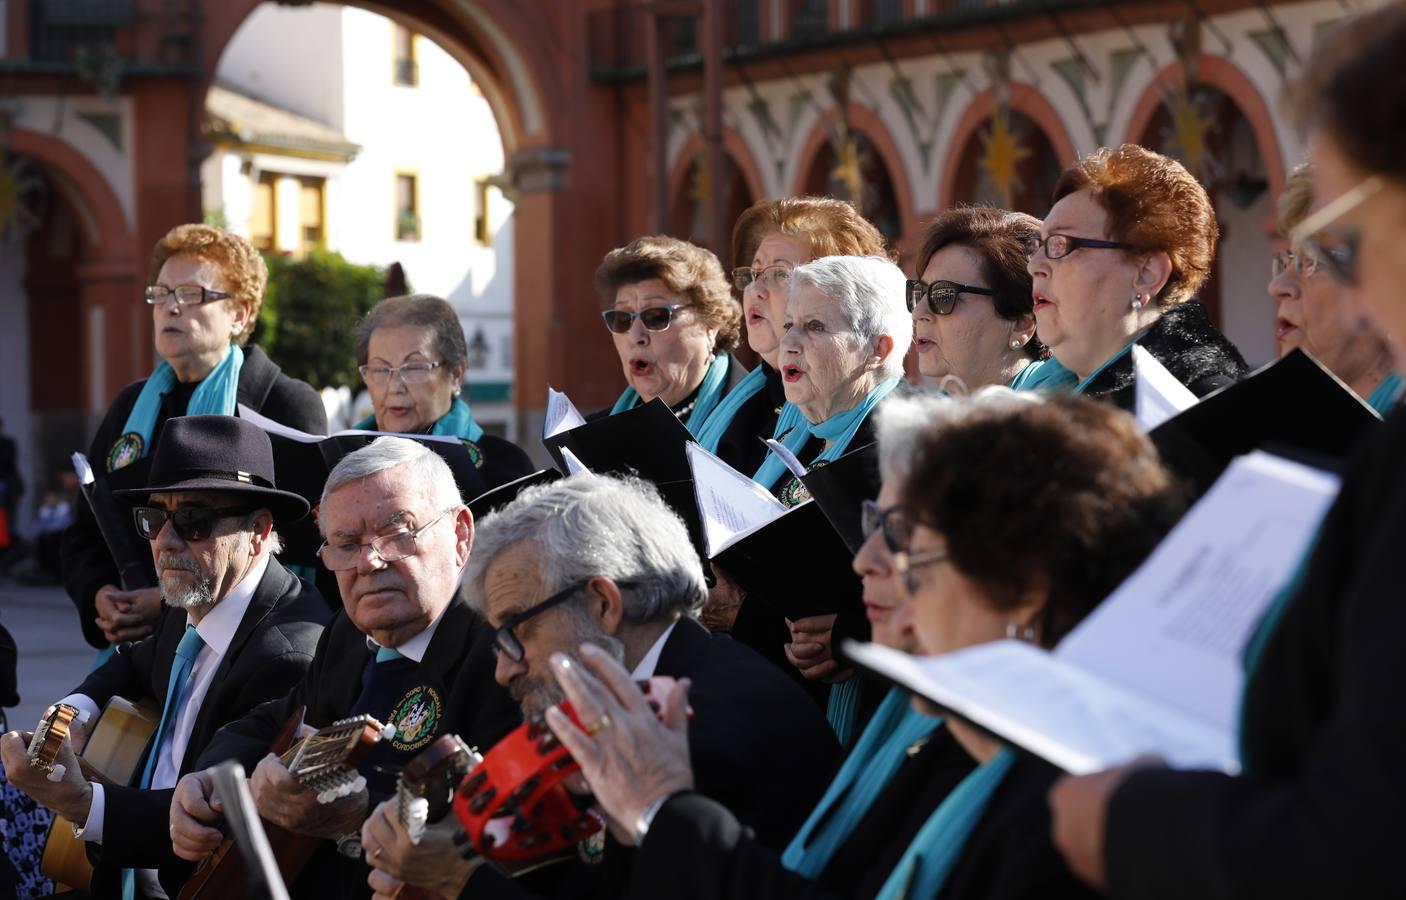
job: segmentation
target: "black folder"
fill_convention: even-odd
[[[750,595],[764,598],[766,603],[776,605],[783,616],[793,619],[836,613],[846,607],[853,606],[862,593],[860,578],[852,569],[852,554],[817,502],[812,501],[800,504],[718,553],[712,560]]]
[[[467,504],[476,522],[514,501],[523,490],[537,485],[551,483],[562,477],[560,473],[552,469],[543,469],[498,486],[475,498]]]
[[[1191,483],[1197,496],[1204,493],[1235,457],[1261,448],[1323,468],[1339,468],[1364,435],[1381,420],[1377,413],[1320,363],[1299,348],[1252,373],[1244,379],[1209,394],[1199,402],[1149,432],[1166,465]]]
[[[859,448],[851,450],[827,465],[811,467],[800,479],[831,525],[843,540],[851,556],[857,554],[865,539],[862,531],[861,508],[863,501],[876,499],[880,486],[877,444],[872,442]]]
[[[118,470],[96,477],[92,483],[82,487],[82,492],[89,503],[99,530],[116,566],[119,576],[119,585],[124,591],[156,586],[157,582],[150,543],[138,534],[132,515],[130,504],[119,500],[113,495],[113,491],[139,488],[147,485],[152,457],[146,456]]]

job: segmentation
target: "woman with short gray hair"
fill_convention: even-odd
[[[428,434],[458,437],[490,489],[535,471],[526,454],[510,441],[486,434],[461,396],[467,364],[467,348],[460,319],[450,303],[428,293],[387,298],[372,308],[358,329],[356,348],[358,367],[372,400],[373,414],[355,425],[357,429],[409,434]]]

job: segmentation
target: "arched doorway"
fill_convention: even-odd
[[[676,179],[677,187],[670,206],[670,233],[674,236],[708,248],[716,254],[726,269],[743,264],[730,259],[730,247],[709,247],[708,199],[714,190],[719,189],[723,191],[725,231],[730,235],[732,225],[756,199],[742,170],[734,161],[731,155],[725,153],[722,177],[717,188],[708,172],[704,156],[701,150],[692,157],[682,175]]]
[[[1277,181],[1266,161],[1268,155],[1260,144],[1249,117],[1228,93],[1216,86],[1204,85],[1175,89],[1152,111],[1138,142],[1181,161],[1203,183],[1215,207],[1220,230],[1216,264],[1199,297],[1221,329],[1235,343],[1253,366],[1273,359],[1273,307],[1266,295],[1270,243],[1265,224],[1272,221],[1275,199],[1270,182]]]
[[[1048,211],[1051,193],[1061,171],[1061,165],[1051,140],[1034,120],[1021,111],[995,112],[973,132],[960,152],[951,197],[952,203],[968,203],[995,206],[1043,217]]]
[[[897,245],[903,234],[904,221],[895,182],[879,149],[867,134],[850,128],[843,136],[832,135],[819,145],[801,182],[804,193],[836,197],[852,203],[892,244]]]

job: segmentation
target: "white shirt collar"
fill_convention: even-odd
[[[635,667],[631,674],[632,680],[643,680],[653,677],[656,668],[664,647],[672,632],[679,622],[676,618],[656,640],[649,650]]]
[[[412,660],[417,663],[421,662],[437,628],[453,601],[452,598],[450,603],[445,606],[428,627],[401,644],[393,648],[403,656]],[[368,635],[365,640],[368,648],[374,653],[381,646]]]
[[[196,626],[196,630],[204,644],[221,657],[226,653],[252,600],[253,595],[263,578],[269,563],[269,554],[265,553],[258,559],[248,573],[229,591],[227,595],[210,609]],[[192,621],[188,612],[187,625]]]

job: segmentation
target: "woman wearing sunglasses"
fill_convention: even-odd
[[[1057,363],[1040,362],[1049,356],[1036,334],[1027,251],[1028,244],[1039,237],[1040,221],[1031,216],[988,207],[957,207],[939,215],[928,227],[915,265],[920,277],[908,281],[908,305],[914,321],[914,343],[919,373],[936,381],[951,377],[972,391],[987,385],[1009,385],[1020,376],[1024,388],[1073,387],[1074,376]]]
[[[711,252],[687,242],[661,235],[640,238],[607,254],[595,275],[596,288],[607,307],[601,314],[618,353],[627,387],[608,414],[620,413],[660,397],[694,436],[698,436],[704,422],[745,373],[730,355],[740,339],[740,311],[732,298],[720,263]]]
[[[1244,654],[1248,673],[1240,713],[1241,775],[1178,771],[1157,767],[1112,770],[1061,782],[1051,794],[1056,842],[1074,870],[1118,900],[1258,898],[1388,897],[1401,896],[1400,825],[1406,794],[1406,708],[1400,700],[1406,673],[1406,606],[1401,601],[1401,535],[1406,532],[1406,413],[1398,405],[1359,449],[1303,569],[1267,614]],[[1307,119],[1314,164],[1314,209],[1291,238],[1300,246],[1313,245],[1329,274],[1351,288],[1388,335],[1406,335],[1406,154],[1406,81],[1400,74],[1406,51],[1406,5],[1392,3],[1348,21],[1317,45],[1296,92],[1301,117]]]
[[[432,295],[420,294],[383,299],[367,314],[358,331],[356,349],[359,371],[370,394],[374,414],[356,424],[357,429],[410,434],[427,434],[457,437],[463,442],[488,487],[495,487],[535,471],[525,451],[505,439],[487,434],[475,420],[462,392],[467,364],[467,346],[459,316],[447,301]]]
[[[580,716],[609,715],[613,727],[590,736],[561,729],[563,742],[582,765],[594,796],[614,821],[633,823],[639,847],[628,896],[712,900],[716,898],[960,898],[976,900],[1095,897],[1070,874],[1050,843],[1044,793],[1057,771],[1036,759],[1022,758],[960,722],[937,719],[896,689],[888,695],[816,808],[780,858],[759,845],[723,807],[693,792],[690,768],[671,751],[679,742],[665,730],[685,728],[683,720],[640,715],[624,670],[588,659],[596,674],[558,679]],[[876,639],[919,653],[949,652],[1013,635],[1051,648],[1138,564],[1175,520],[1181,501],[1148,439],[1129,415],[1083,398],[1015,393],[990,387],[971,397],[897,399],[878,413],[883,483],[874,529],[854,561],[882,614],[874,617]]]
[[[1116,149],[1103,148],[1073,164],[1062,174],[1054,189],[1054,203],[1042,226],[1042,237],[1033,238],[1027,246],[1038,335],[1057,361],[1079,378],[1075,390],[1132,408],[1134,380],[1130,347],[1137,342],[1199,397],[1244,376],[1248,369],[1239,351],[1215,328],[1203,307],[1193,299],[1212,269],[1218,233],[1214,209],[1203,187],[1179,162],[1136,145],[1126,144]]]
[[[309,433],[326,434],[326,414],[318,393],[306,383],[286,376],[260,348],[244,346],[255,327],[269,274],[259,253],[243,238],[206,225],[190,224],[175,227],[154,246],[145,298],[151,312],[157,364],[150,377],[126,386],[113,400],[87,454],[99,480],[150,457],[167,422],[171,417],[201,414],[233,415],[241,403],[276,421]],[[92,646],[104,650],[124,640],[136,640],[151,632],[162,605],[155,584],[150,558],[122,561],[127,571],[121,572],[87,502],[76,505],[74,522],[64,534],[62,554],[65,587],[79,611],[83,635]]]
[[[741,472],[754,472],[767,454],[763,440],[775,433],[778,414],[787,401],[777,361],[791,273],[797,266],[828,255],[887,256],[884,238],[851,204],[837,199],[810,196],[761,201],[744,212],[735,223],[732,239],[732,259],[745,264],[732,271],[733,286],[741,299],[748,345],[762,360],[710,415],[699,435],[699,443]]]
[[[1301,242],[1276,251],[1271,258],[1271,280],[1267,288],[1276,308],[1275,334],[1277,354],[1281,357],[1298,347],[1308,352],[1378,411],[1384,415],[1401,392],[1401,377],[1393,372],[1392,353],[1380,329],[1358,306],[1351,290],[1344,288],[1332,274],[1313,243],[1306,247]],[[1313,173],[1310,164],[1302,164],[1292,173],[1279,200],[1278,231],[1286,240],[1309,214],[1313,197]]]

